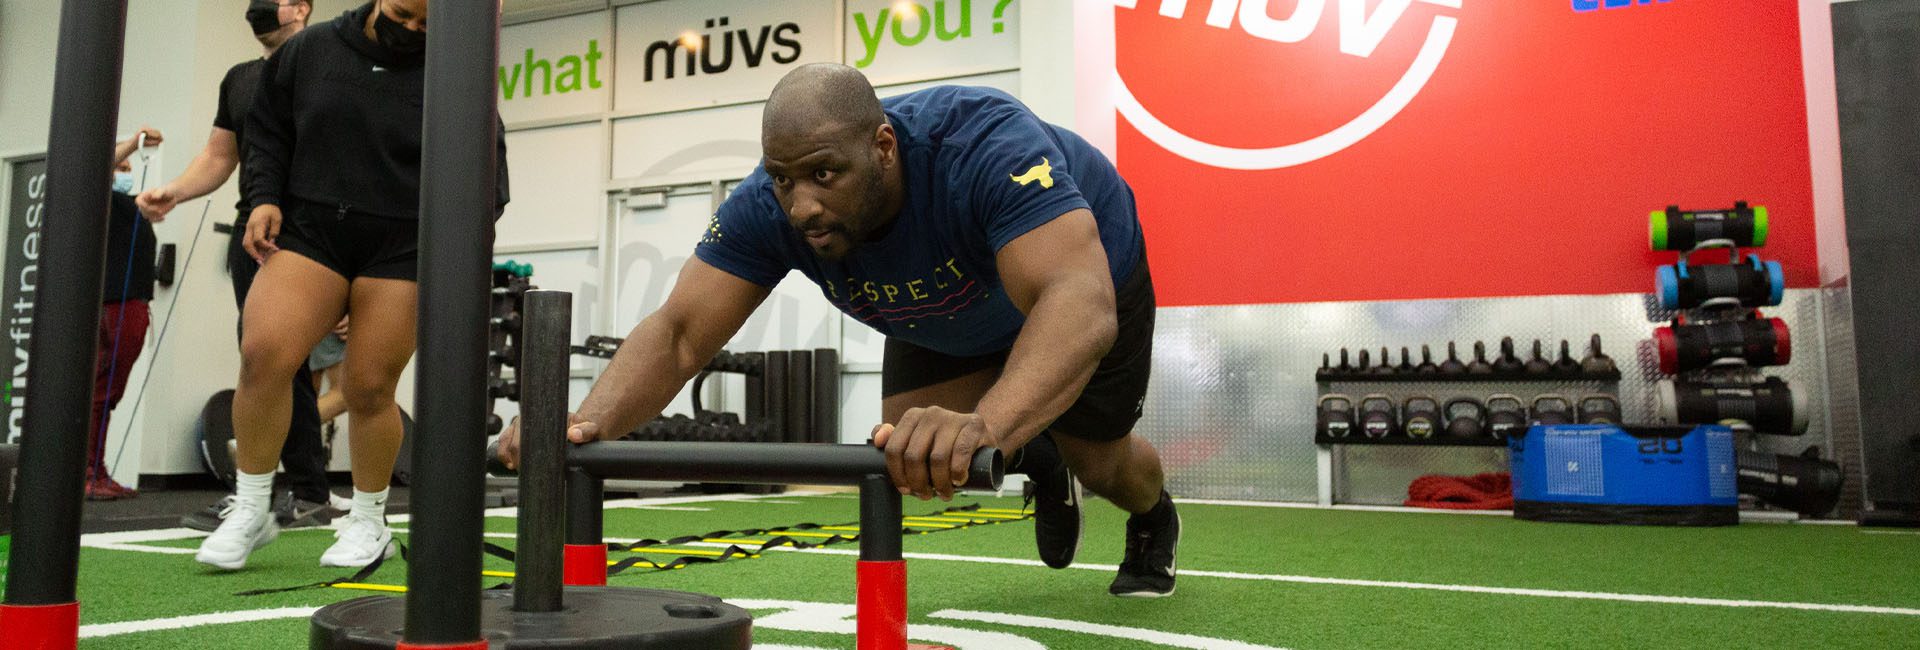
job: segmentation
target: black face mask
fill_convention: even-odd
[[[398,54],[411,56],[423,53],[426,45],[426,34],[408,29],[402,24],[389,19],[385,13],[376,7],[373,28],[378,40],[381,45]]]
[[[259,36],[275,31],[282,26],[278,16],[279,5],[273,0],[253,0],[244,14],[253,31],[254,35]]]

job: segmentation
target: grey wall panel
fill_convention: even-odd
[[[1911,403],[1920,386],[1920,345],[1915,345],[1914,315],[1920,300],[1920,284],[1912,280],[1920,267],[1914,255],[1920,244],[1920,152],[1920,3],[1913,0],[1873,0],[1835,4],[1832,11],[1847,234],[1853,334],[1860,355],[1857,360],[1863,452],[1867,465],[1867,498],[1883,507],[1920,510],[1920,438],[1912,428]]]
[[[1313,378],[1323,352],[1389,346],[1398,360],[1399,348],[1430,344],[1441,357],[1448,339],[1459,342],[1463,357],[1471,355],[1472,341],[1485,340],[1492,355],[1501,336],[1513,336],[1525,349],[1538,337],[1556,352],[1561,338],[1573,341],[1577,358],[1590,334],[1600,333],[1606,350],[1623,369],[1618,393],[1629,421],[1649,421],[1658,367],[1650,332],[1673,314],[1650,308],[1647,295],[1613,295],[1163,308],[1158,311],[1154,372],[1143,419],[1135,430],[1155,443],[1167,466],[1172,491],[1181,496],[1311,502],[1317,495],[1315,448],[1311,441],[1318,388]],[[1427,473],[1460,474],[1506,470],[1504,450],[1455,448],[1355,448],[1345,449],[1338,500],[1354,503],[1399,504],[1411,479]],[[1791,365],[1766,371],[1809,393],[1815,414],[1825,411],[1824,352],[1816,335],[1824,317],[1817,290],[1792,290],[1782,306],[1764,310],[1787,321],[1796,338]],[[1389,387],[1398,396],[1415,387],[1442,399],[1449,395],[1518,392],[1529,397],[1539,386],[1518,384],[1340,384],[1338,390],[1355,393]],[[1795,454],[1810,444],[1832,449],[1825,417],[1815,416],[1808,434],[1790,439],[1761,439],[1755,447]],[[1605,389],[1600,383],[1552,385],[1557,390],[1577,394]]]

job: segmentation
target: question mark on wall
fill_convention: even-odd
[[[997,34],[1004,32],[1003,16],[1006,8],[1013,0],[998,0],[993,12],[993,17],[995,21],[993,27],[993,32]]]

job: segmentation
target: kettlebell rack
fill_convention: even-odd
[[[1435,362],[1429,345],[1420,346],[1420,362],[1414,362],[1411,349],[1403,347],[1396,365],[1387,348],[1381,348],[1381,363],[1374,364],[1368,350],[1355,355],[1344,349],[1323,355],[1322,367],[1316,372],[1315,431],[1320,506],[1333,506],[1347,445],[1457,448],[1505,448],[1508,436],[1524,431],[1529,424],[1592,421],[1621,421],[1621,408],[1617,396],[1621,374],[1613,360],[1602,351],[1599,335],[1591,336],[1584,359],[1573,358],[1570,341],[1562,341],[1558,358],[1548,357],[1544,341],[1535,339],[1530,359],[1521,357],[1511,336],[1499,340],[1497,354],[1489,358],[1486,342],[1474,342],[1471,361],[1461,361],[1456,342],[1447,342],[1445,361]]]

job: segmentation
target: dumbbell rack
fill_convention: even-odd
[[[1316,372],[1316,409],[1320,398],[1330,394],[1344,394],[1353,398],[1356,417],[1360,400],[1370,394],[1386,394],[1395,402],[1396,410],[1411,396],[1429,396],[1442,405],[1441,422],[1432,438],[1413,438],[1401,432],[1393,436],[1370,438],[1357,431],[1345,437],[1329,437],[1315,432],[1318,502],[1322,506],[1334,506],[1340,467],[1345,461],[1344,447],[1353,445],[1446,448],[1506,448],[1507,440],[1490,436],[1470,439],[1451,438],[1444,435],[1444,404],[1455,397],[1468,396],[1484,402],[1489,395],[1510,394],[1518,397],[1528,409],[1539,395],[1563,395],[1573,406],[1585,395],[1600,394],[1618,396],[1619,371],[1597,373],[1535,374],[1506,372],[1448,375],[1425,373],[1403,374],[1380,374],[1322,369]]]

